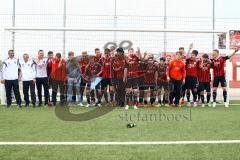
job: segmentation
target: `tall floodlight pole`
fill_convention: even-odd
[[[16,4],[15,0],[13,0],[12,13],[12,27],[15,27],[15,19],[16,13],[15,8],[16,10]],[[15,32],[12,32],[12,48],[14,51],[15,47]]]
[[[215,30],[215,0],[212,0],[213,5],[212,3],[213,6],[212,7],[212,30]],[[215,34],[213,34],[212,41],[212,49],[215,49]]]
[[[66,5],[66,0],[64,0],[63,15],[63,28],[67,27],[66,26],[66,17],[67,19],[66,14],[66,7],[67,3]],[[62,50],[63,53],[63,57],[65,57],[66,51],[66,32],[64,29],[63,34],[63,49],[62,47],[63,51]]]
[[[164,29],[167,29],[167,0],[164,0]],[[162,33],[164,34],[164,53],[168,52],[167,51],[167,33],[166,32]]]
[[[114,28],[117,28],[117,0],[115,0],[114,3]],[[117,34],[118,33],[114,32],[114,42],[118,41],[117,40]]]

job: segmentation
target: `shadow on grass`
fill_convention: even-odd
[[[70,106],[64,105],[64,104],[62,105],[57,105],[55,108],[55,115],[60,119],[64,121],[88,121],[94,119],[95,119],[104,115],[114,110],[116,107],[105,106],[101,107],[97,107],[89,111],[82,113],[75,114],[70,112]]]

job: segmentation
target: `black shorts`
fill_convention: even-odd
[[[156,84],[144,84],[143,86],[143,90],[148,90],[150,87],[150,89],[155,91],[156,89],[157,91],[157,87]]]
[[[205,91],[206,89],[207,92],[211,92],[211,87],[210,82],[199,82],[199,91]]]
[[[194,89],[198,88],[198,81],[197,77],[187,76],[185,80],[185,89]]]
[[[140,76],[138,79],[138,86],[140,91],[146,90],[144,88],[144,76]]]
[[[138,87],[138,78],[140,77],[127,77],[126,88],[130,88],[137,89]]]
[[[144,76],[140,76],[139,78],[138,76],[138,86],[141,87],[144,85]]]
[[[101,82],[101,85],[102,89],[106,88],[108,86],[112,86],[112,79],[110,78],[103,78]]]
[[[164,90],[168,90],[169,88],[169,82],[165,81],[167,82],[162,81],[160,82],[158,82],[158,89],[160,89],[164,88]]]
[[[221,87],[226,87],[227,86],[226,79],[224,76],[219,76],[221,77],[214,77],[213,83],[213,87],[218,87],[219,85],[219,83],[221,83]]]

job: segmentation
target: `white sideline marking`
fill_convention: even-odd
[[[231,104],[230,102],[229,106],[240,106],[240,104]],[[220,104],[215,104],[218,106],[224,106],[224,104],[222,103]],[[17,104],[12,104],[12,106],[17,106]],[[197,104],[200,106],[202,104]],[[23,105],[22,107],[24,107]]]
[[[178,145],[197,144],[240,144],[240,140],[203,140],[201,141],[138,141],[120,142],[0,142],[0,145]]]

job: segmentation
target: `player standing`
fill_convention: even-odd
[[[18,107],[21,108],[21,102],[22,102],[19,90],[19,59],[15,58],[15,55],[14,50],[9,50],[8,53],[9,57],[5,60],[3,61],[2,72],[2,81],[1,81],[5,86],[6,95],[7,101],[7,107],[10,107],[12,104],[12,89],[14,92],[14,96],[15,96]]]
[[[158,75],[157,74],[157,69],[158,65],[156,61],[154,60],[154,56],[152,54],[148,54],[147,59],[146,68],[144,76],[144,108],[146,108],[148,103],[147,100],[147,98],[149,90],[150,88],[150,103],[152,107],[157,107],[154,104],[154,103],[156,99],[157,80]]]
[[[86,72],[86,68],[89,63],[89,57],[87,52],[85,51],[83,51],[81,56],[79,58],[79,64],[82,76],[81,78],[80,87],[80,93],[81,103],[79,103],[79,106],[85,106],[82,104],[83,100],[84,92],[86,87],[87,81],[85,78]]]
[[[204,92],[205,90],[207,93],[207,103],[209,107],[211,106],[210,102],[211,94],[211,83],[210,85],[211,77],[210,70],[212,67],[212,63],[209,58],[208,54],[203,54],[201,62],[198,68],[198,74],[199,88],[200,94],[202,105],[202,107],[205,107]]]
[[[168,63],[167,65],[166,60],[163,56],[161,59],[160,57],[160,63],[158,65],[158,77],[157,81],[158,89],[157,94],[158,92],[158,106],[164,105],[168,103],[169,95],[169,83],[167,79],[167,69]],[[164,92],[163,97],[163,100],[161,100],[161,94],[162,96],[161,92],[163,88]]]
[[[173,99],[175,98],[175,102],[174,103],[177,107],[181,108],[181,104],[179,104],[179,100],[181,95],[181,89],[183,84],[185,83],[186,71],[184,62],[182,61],[183,57],[183,53],[178,51],[176,54],[177,54],[177,58],[173,60],[169,63],[168,72],[168,79],[170,79],[170,94],[169,99],[170,103],[170,107],[172,107],[173,103]]]
[[[124,81],[126,84],[126,104],[125,109],[129,109],[130,101],[130,99],[133,99],[133,104],[134,109],[138,109],[137,106],[138,100],[137,102],[138,94],[138,87],[139,63],[140,60],[137,54],[134,53],[134,49],[132,48],[130,49],[129,49],[127,62],[125,67],[124,74]]]
[[[109,86],[110,100],[110,104],[113,105],[114,95],[114,91],[112,83],[112,63],[111,50],[107,48],[104,51],[104,57],[101,58],[102,70],[102,78],[103,78],[101,82],[102,93],[103,93],[106,103],[109,103],[108,95],[108,91],[107,90]]]
[[[45,101],[44,106],[46,107],[48,104],[49,95],[48,78],[47,72],[48,62],[49,61],[47,57],[44,57],[44,52],[43,50],[39,50],[38,52],[38,56],[35,62],[36,62],[37,66],[36,64],[36,82],[38,97],[39,102],[38,106],[41,107],[42,105],[42,86],[44,89],[44,97]]]
[[[66,78],[66,62],[64,58],[62,58],[61,53],[56,53],[55,59],[54,57],[50,62],[49,61],[51,68],[51,74],[50,74],[52,81],[52,101],[54,106],[56,106],[57,100],[58,87],[60,90],[60,104],[64,104],[64,103],[66,99],[65,95],[66,91],[65,86]]]
[[[214,78],[213,83],[213,107],[216,107],[217,87],[218,88],[220,82],[223,89],[224,106],[229,108],[229,104],[227,102],[227,88],[226,90],[227,85],[226,81],[225,72],[224,68],[226,60],[230,59],[233,56],[238,52],[239,48],[236,48],[234,52],[230,55],[226,56],[220,56],[219,50],[216,49],[214,50],[213,51],[212,57],[213,69]]]
[[[196,107],[197,107],[197,101],[196,103],[197,97],[198,79],[198,74],[197,74],[199,63],[199,61],[197,59],[198,52],[197,50],[193,50],[191,54],[191,58],[186,59],[186,76],[185,85],[187,97],[187,106],[189,107],[191,106],[190,99],[190,92],[192,92],[193,98],[193,102],[194,102],[193,106]]]
[[[119,106],[124,107],[125,101],[125,85],[123,81],[124,74],[124,70],[126,63],[126,58],[124,54],[124,50],[121,48],[119,48],[115,51],[117,52],[114,56],[112,61],[113,77],[113,81],[116,94],[116,99],[118,107]]]
[[[91,57],[89,63],[86,67],[86,71],[85,78],[88,82],[87,86],[87,90],[86,94],[87,98],[87,103],[88,103],[86,107],[89,107],[90,105],[96,105],[100,107],[101,105],[101,101],[102,95],[101,97],[100,83],[93,89],[90,88],[91,84],[91,81],[100,76],[102,72],[102,67],[100,63],[99,64],[99,59],[96,59],[96,56],[92,56],[94,57]],[[95,90],[97,90],[97,96],[98,102],[95,104],[95,94]]]
[[[30,104],[29,97],[29,88],[30,90],[31,99],[33,107],[35,107],[36,103],[35,85],[36,81],[36,64],[33,60],[29,60],[29,56],[26,52],[23,56],[23,60],[22,60],[19,62],[21,71],[21,79],[23,83],[23,91],[25,103],[26,108],[27,107],[29,107],[29,102]]]

